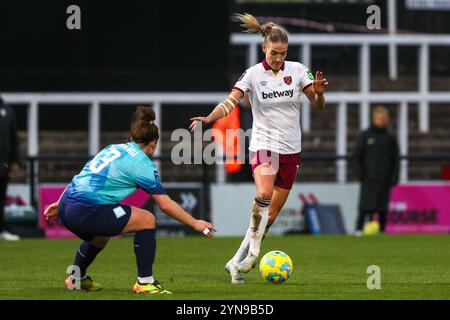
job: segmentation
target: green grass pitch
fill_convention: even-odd
[[[256,269],[246,276],[246,284],[239,286],[229,284],[229,275],[224,272],[224,265],[240,243],[240,238],[209,238],[201,237],[171,238],[157,238],[157,256],[154,268],[155,277],[168,289],[175,293],[170,296],[143,296],[134,294],[131,290],[135,280],[136,271],[132,237],[125,237],[112,240],[91,266],[88,273],[105,287],[102,291],[91,293],[67,290],[63,285],[66,268],[72,263],[74,254],[80,242],[76,239],[62,240],[27,239],[17,242],[0,242],[0,299],[187,299],[191,300],[212,299],[248,299],[252,300],[289,299],[450,299],[450,235],[392,236],[385,235],[368,237],[336,236],[295,236],[269,237],[263,242],[262,253],[276,249],[284,251],[290,255],[294,264],[293,276],[286,282],[280,285],[271,284],[263,280]],[[369,276],[366,272],[369,265],[378,265],[381,269],[381,290],[369,290],[366,284]]]

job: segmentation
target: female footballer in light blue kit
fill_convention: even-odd
[[[52,220],[59,217],[64,226],[84,241],[77,251],[74,264],[80,268],[81,278],[81,289],[88,291],[98,291],[102,286],[95,282],[86,274],[86,270],[111,237],[126,233],[135,233],[134,244],[138,273],[138,278],[133,288],[135,293],[169,293],[153,277],[152,266],[154,261],[156,245],[155,234],[155,217],[148,211],[138,208],[120,204],[118,203],[140,188],[149,193],[161,209],[171,217],[210,237],[215,229],[211,223],[193,218],[166,194],[161,184],[157,170],[150,158],[154,153],[159,136],[158,129],[154,123],[155,117],[153,110],[148,107],[138,106],[131,127],[130,143],[110,145],[98,153],[92,160],[87,163],[79,174],[75,176],[58,201],[49,206],[44,213],[47,219]],[[72,274],[64,282],[69,289],[75,289],[75,279]]]

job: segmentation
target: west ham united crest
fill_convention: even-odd
[[[290,85],[292,82],[292,78],[291,76],[287,76],[283,78],[285,83],[288,85]]]

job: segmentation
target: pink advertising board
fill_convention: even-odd
[[[52,203],[57,201],[67,185],[44,185],[44,184],[39,187],[39,226],[44,229],[46,238],[66,238],[77,237],[64,227],[59,219],[54,222],[46,221],[44,216],[44,212],[47,207]],[[140,207],[144,204],[149,197],[146,193],[141,190],[139,190],[121,202],[124,204]]]
[[[392,234],[409,233],[450,233],[450,184],[409,184],[393,187],[390,199],[388,223],[386,227],[386,233]]]

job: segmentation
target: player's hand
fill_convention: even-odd
[[[216,232],[217,231],[213,224],[203,220],[196,220],[196,221],[193,227],[195,230],[204,234],[209,237],[212,237],[214,232]]]
[[[48,207],[46,209],[44,213],[45,219],[48,221],[52,221],[57,219],[58,215],[58,203],[56,202],[54,203],[53,203]]]
[[[327,79],[326,79],[321,71],[317,71],[316,74],[315,79],[313,83],[313,87],[315,91],[316,94],[321,95],[326,91],[326,86],[327,88],[328,83]]]
[[[201,123],[209,124],[209,119],[206,117],[195,117],[190,119],[192,122],[189,128],[192,131],[194,131],[197,126]]]

